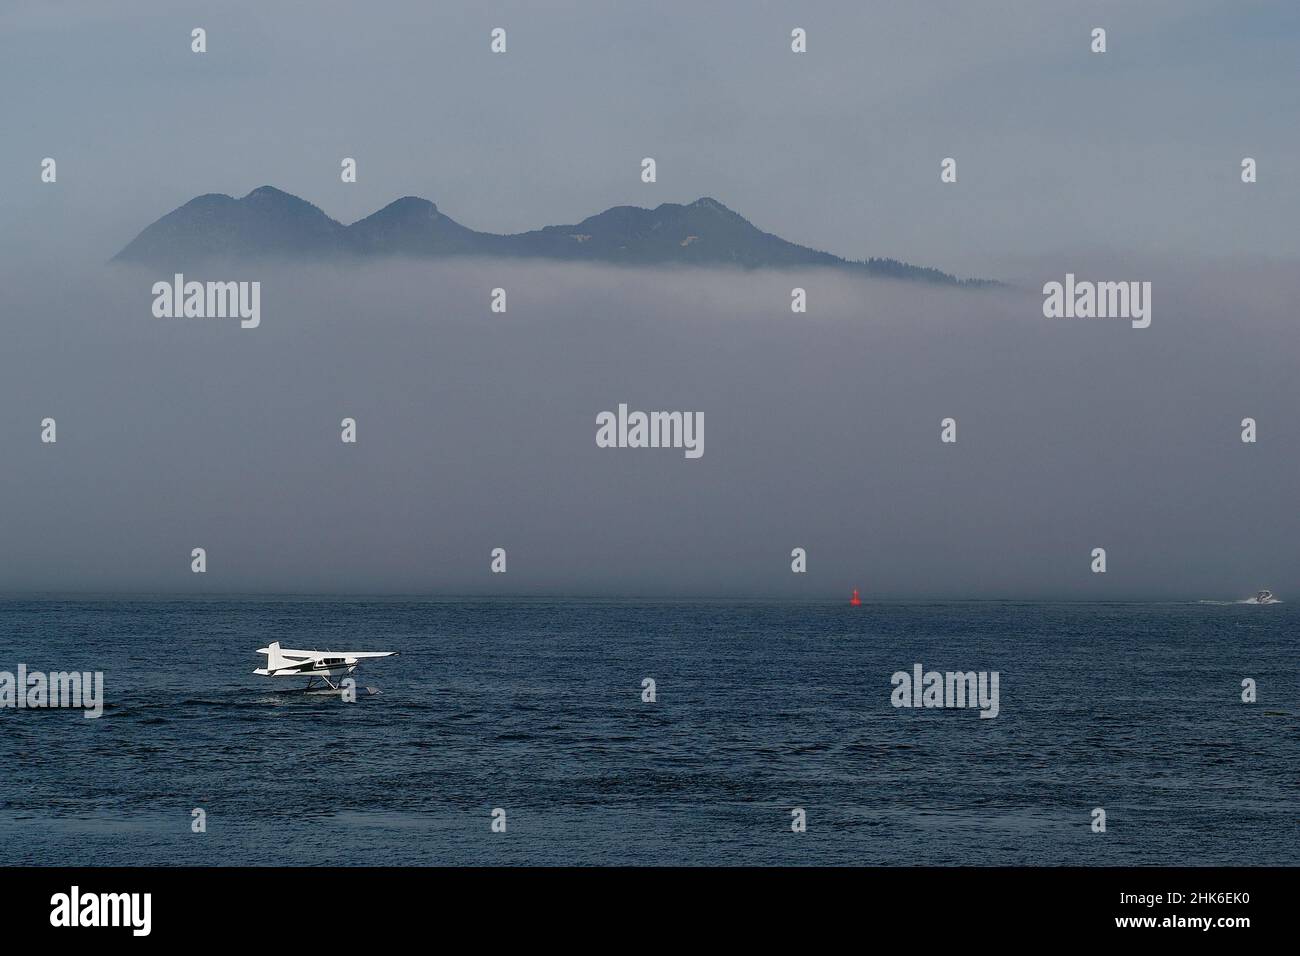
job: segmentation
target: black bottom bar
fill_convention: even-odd
[[[0,871],[7,939],[37,935],[92,940],[190,942],[219,932],[222,946],[273,941],[306,945],[393,942],[410,938],[451,941],[451,932],[475,932],[492,939],[514,936],[649,940],[666,947],[688,920],[747,939],[778,931],[851,932],[856,938],[905,936],[944,945],[1040,938],[1204,939],[1231,945],[1245,933],[1283,929],[1294,868],[1150,868],[592,869],[248,868],[232,869],[30,868]],[[117,927],[75,925],[88,922],[118,922]]]

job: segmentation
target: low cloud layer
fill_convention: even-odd
[[[1137,276],[1126,263],[1069,263],[1082,278],[1152,280],[1152,327],[1134,331],[1125,320],[1043,319],[1041,282],[1065,277],[1061,263],[1028,267],[1017,287],[992,291],[954,290],[816,271],[637,270],[569,265],[459,261],[186,276],[261,281],[261,327],[241,330],[237,319],[154,319],[150,286],[165,276],[125,266],[9,276],[0,394],[0,592],[554,594],[845,598],[854,586],[866,597],[1234,598],[1268,585],[1286,599],[1300,580],[1294,489],[1300,466],[1298,343],[1289,325],[1300,281],[1291,267],[1264,263],[1172,264]],[[624,402],[632,409],[700,411],[706,420],[704,456],[690,461],[679,449],[598,449],[595,416]],[[791,287],[808,289],[809,314],[790,313]],[[1091,548],[1107,548],[1108,573],[1089,573]],[[790,573],[790,550],[808,549],[808,574]],[[940,419],[957,419],[958,443],[940,443]],[[508,573],[489,573],[492,548],[507,549]],[[208,573],[190,573],[191,548],[207,549]],[[1259,443],[1242,444],[1240,421],[1258,419]],[[489,312],[492,288],[507,288],[508,312]],[[359,443],[340,442],[342,418],[357,419]],[[57,444],[40,443],[40,421],[57,419]]]

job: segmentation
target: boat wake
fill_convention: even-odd
[[[1243,600],[1229,601],[1203,600],[1196,602],[1200,604],[1227,606],[1236,605],[1258,605],[1279,604],[1283,602],[1275,597],[1270,590],[1265,589],[1258,592],[1255,596]]]

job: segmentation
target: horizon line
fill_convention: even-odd
[[[690,603],[752,605],[826,605],[849,604],[849,597],[810,596],[804,597],[753,597],[741,595],[690,595],[545,593],[486,594],[482,593],[393,592],[233,591],[216,593],[129,591],[0,591],[0,603],[28,601],[128,601],[216,602],[253,600],[270,601],[312,600],[329,602],[372,601],[489,602],[495,603],[564,601],[575,602]],[[1153,598],[1123,597],[1108,598],[1046,597],[860,596],[862,606],[877,604],[1044,604],[1125,605],[1227,603],[1248,599],[1175,597]]]

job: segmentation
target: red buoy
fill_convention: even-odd
[[[858,588],[853,588],[850,604],[853,606],[858,606],[862,603],[859,595]]]

